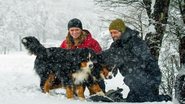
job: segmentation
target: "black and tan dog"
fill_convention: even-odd
[[[84,92],[85,88],[84,87],[84,83],[88,84],[88,90],[89,88],[91,94],[95,94],[104,95],[96,80],[98,79],[97,77],[92,74],[91,74],[93,70],[94,66],[93,62],[97,62],[97,55],[91,50],[86,48],[82,49],[69,50],[55,47],[47,48],[46,48],[34,37],[30,36],[22,39],[22,42],[25,47],[30,53],[35,55],[37,56],[35,60],[34,68],[37,74],[39,75],[40,79],[40,86],[42,90],[44,93],[49,92],[50,89],[53,89],[58,88],[63,86],[66,90],[66,94],[67,98],[73,98],[75,92],[77,95],[80,99],[84,99]],[[99,75],[109,75],[111,74],[107,74],[102,70],[104,69],[105,71],[105,68],[100,68]],[[75,87],[75,91],[74,90]]]

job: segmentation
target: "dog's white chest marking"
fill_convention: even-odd
[[[77,72],[72,75],[74,79],[74,84],[78,85],[78,84],[82,83],[86,80],[88,79],[89,74],[87,72],[79,71],[81,72]]]
[[[74,80],[74,84],[78,85],[79,84],[84,83],[84,81],[88,79],[89,75],[91,72],[91,71],[92,65],[91,67],[89,66],[94,64],[92,62],[90,59],[89,63],[88,61],[86,67],[81,68],[81,70],[73,74],[72,75],[72,76]],[[89,54],[89,56],[90,56],[90,55]]]

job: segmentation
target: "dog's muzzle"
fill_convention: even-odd
[[[112,79],[113,77],[112,71],[111,73],[110,71],[106,77],[106,79]]]
[[[91,69],[95,66],[93,64],[89,64],[89,68]]]

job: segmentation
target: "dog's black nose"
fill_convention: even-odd
[[[89,68],[93,68],[93,66],[95,65],[91,64],[90,63]]]
[[[112,76],[108,76],[108,79],[112,79]]]

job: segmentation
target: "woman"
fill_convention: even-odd
[[[68,24],[68,33],[65,40],[62,43],[60,47],[63,48],[67,49],[84,48],[89,48],[93,50],[97,53],[99,53],[103,50],[102,49],[97,41],[93,38],[92,39],[91,33],[87,30],[85,30],[82,28],[82,24],[80,20],[76,18],[72,19],[71,19]],[[102,90],[105,92],[105,85],[103,80],[102,80],[98,82],[100,83],[99,84]]]
[[[68,33],[66,38],[67,39],[63,41],[61,45],[61,48],[73,49],[78,48],[89,48],[93,50],[97,53],[100,53],[102,50],[98,42],[93,38],[92,39],[91,33],[87,30],[83,30],[81,21],[79,19],[75,18],[71,20],[70,20],[68,24]]]

